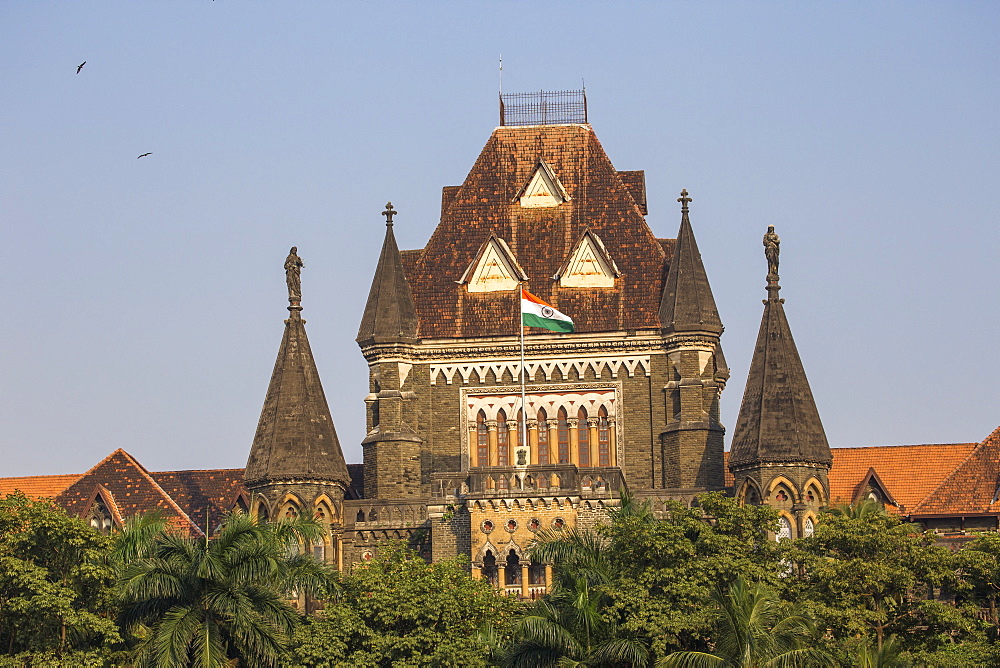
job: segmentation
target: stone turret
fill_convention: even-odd
[[[684,189],[681,194],[681,221],[674,252],[665,282],[659,313],[669,366],[664,393],[666,422],[660,432],[660,446],[662,450],[662,487],[691,489],[698,488],[722,489],[723,485],[723,442],[725,430],[719,420],[719,397],[729,375],[719,344],[723,328],[689,219],[690,198]]]
[[[764,312],[734,435],[729,467],[734,476],[737,495],[748,503],[766,503],[777,506],[789,523],[782,528],[795,537],[811,534],[815,513],[829,502],[828,474],[832,456],[814,399],[785,314],[784,299],[779,298],[778,251],[780,240],[771,226],[763,239],[769,266]]]
[[[410,498],[422,495],[421,447],[424,441],[415,431],[416,418],[412,392],[404,389],[413,361],[418,324],[416,310],[393,231],[393,216],[397,213],[389,202],[383,214],[386,218],[386,234],[357,338],[370,368],[370,392],[366,400],[368,408],[368,432],[363,441],[366,498]]]
[[[284,322],[284,332],[244,475],[246,488],[251,492],[251,512],[262,519],[278,519],[303,514],[317,517],[329,525],[341,522],[343,500],[349,489],[351,481],[306,333],[300,300],[299,274],[302,264],[294,247],[285,264],[289,293],[289,317]],[[333,551],[324,552],[332,559]],[[327,541],[324,550],[332,545]]]

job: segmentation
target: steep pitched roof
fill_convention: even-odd
[[[965,459],[948,477],[911,511],[910,515],[946,515],[951,516],[969,514],[1000,514],[1000,428],[998,428],[971,451]]]
[[[893,512],[908,514],[936,488],[968,455],[977,445],[973,443],[959,443],[837,448],[832,449],[833,463],[829,472],[830,498],[832,504],[850,504],[856,500],[869,469],[874,469],[886,490],[901,507],[888,509]]]
[[[517,291],[471,293],[456,283],[479,251],[483,240],[492,232],[506,241],[529,278],[529,290],[573,317],[578,332],[659,329],[658,311],[666,261],[665,251],[644,221],[645,193],[640,172],[617,173],[588,124],[496,128],[461,187],[443,191],[441,221],[417,260],[406,257],[406,272],[419,320],[417,335],[423,338],[511,335],[517,333]],[[587,226],[600,237],[622,273],[613,286],[596,288],[564,287],[553,279]],[[517,198],[544,161],[570,198],[553,207],[523,207]]]
[[[202,534],[201,527],[160,486],[148,471],[127,452],[119,448],[81,476],[71,485],[57,496],[54,501],[72,515],[83,516],[98,494],[111,502],[115,512],[124,518],[152,511],[160,511],[174,526],[195,534]]]
[[[0,478],[0,499],[19,491],[29,498],[35,499],[46,498],[54,498],[81,477],[80,474],[66,474],[62,475],[32,476],[20,477]]]
[[[830,448],[833,460],[828,476],[831,505],[848,504],[856,501],[870,470],[874,470],[887,493],[889,493],[898,506],[887,505],[887,510],[894,514],[910,515],[925,500],[930,501],[938,496],[936,491],[949,476],[980,445],[975,443],[954,443]],[[734,487],[734,477],[728,466],[731,453],[725,452],[725,486]],[[967,512],[963,507],[956,509]]]
[[[760,329],[734,434],[730,466],[740,466],[760,462],[797,462],[830,463],[832,459],[829,446],[812,393],[783,308],[784,300],[778,298],[778,275],[769,273],[766,301]]]
[[[301,307],[289,306],[290,316],[285,322],[285,329],[245,471],[245,479],[248,484],[261,483],[270,480],[322,480],[340,482],[346,489],[350,484],[350,478],[305,330],[305,323],[300,314]]]
[[[681,194],[682,216],[673,256],[665,282],[659,312],[660,325],[666,333],[681,332],[705,332],[721,336],[723,327],[689,219],[688,203],[690,199],[685,189]]]
[[[385,237],[356,340],[361,344],[380,341],[398,341],[416,338],[417,330],[417,315],[410,288],[405,275],[400,255],[394,235],[392,223],[388,221]]]

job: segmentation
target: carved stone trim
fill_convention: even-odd
[[[578,378],[586,378],[588,375],[597,380],[607,373],[613,380],[623,373],[629,377],[634,377],[638,371],[648,377],[651,373],[650,358],[649,354],[625,357],[587,357],[544,359],[529,360],[525,362],[526,379],[530,382],[538,382],[542,379],[535,377],[540,375],[548,382],[558,375],[560,380],[566,381],[571,379],[571,372],[575,371]],[[439,379],[443,377],[445,384],[453,384],[457,376],[463,385],[471,382],[486,383],[492,376],[493,382],[501,382],[508,375],[514,379],[520,378],[521,369],[520,360],[501,361],[493,360],[485,360],[451,364],[429,364],[429,385],[436,385]]]

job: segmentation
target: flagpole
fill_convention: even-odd
[[[517,321],[519,326],[520,336],[520,355],[521,366],[520,370],[521,392],[521,419],[522,447],[528,449],[528,455],[525,462],[530,461],[530,448],[528,443],[527,432],[526,398],[525,377],[525,350],[523,316],[521,312],[521,299],[524,297],[522,292],[523,288],[521,282],[518,285],[518,297],[517,301],[518,309],[518,316]]]

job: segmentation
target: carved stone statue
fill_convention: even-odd
[[[304,263],[301,258],[297,255],[297,247],[292,247],[284,263],[284,267],[286,274],[286,282],[288,290],[288,298],[290,302],[297,302],[301,301],[301,282],[300,273]]]
[[[774,226],[768,226],[768,230],[763,239],[763,243],[765,250],[765,256],[768,262],[768,275],[777,275],[778,273],[780,247],[780,238],[774,231]]]

